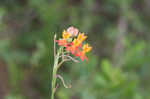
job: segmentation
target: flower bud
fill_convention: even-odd
[[[68,28],[67,31],[67,32],[71,34],[72,37],[77,36],[79,31],[78,29],[73,27],[74,26],[72,26]]]

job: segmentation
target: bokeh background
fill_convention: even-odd
[[[73,63],[71,62],[63,64],[59,72],[64,78],[67,84],[72,84],[72,89],[65,89],[60,81],[58,79],[59,87],[56,94],[56,99],[150,99],[150,26],[150,0],[0,0],[0,99],[50,99],[51,78],[53,62],[53,37],[55,32],[60,37],[62,31],[70,26],[77,27],[80,31],[85,32],[88,36],[88,41],[93,47],[92,52],[88,54],[89,62]]]

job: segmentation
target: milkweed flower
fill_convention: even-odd
[[[65,29],[62,33],[62,38],[58,40],[55,41],[59,44],[57,45],[64,47],[66,52],[68,52],[77,57],[80,57],[81,61],[85,60],[83,59],[88,60],[85,54],[90,51],[91,51],[92,47],[91,46],[90,47],[88,43],[83,45],[84,42],[87,37],[84,33],[79,32],[79,31],[78,29],[73,27],[72,25],[71,27],[69,27],[66,31]]]
[[[70,33],[64,30],[62,34],[63,39],[67,39],[72,35]]]
[[[85,33],[79,33],[78,37],[77,38],[78,41],[82,42],[88,37],[83,34]]]
[[[61,46],[67,47],[68,44],[66,40],[64,39],[59,39],[61,40],[56,40],[57,43],[58,41],[58,45]]]
[[[65,88],[71,88],[71,86],[67,86],[64,81],[62,76],[58,75],[57,72],[59,68],[63,63],[63,62],[72,60],[72,61],[77,62],[79,61],[75,59],[77,58],[80,58],[82,62],[83,61],[85,60],[88,61],[88,57],[87,59],[86,54],[87,53],[93,48],[87,43],[84,43],[87,37],[84,33],[78,32],[80,31],[76,28],[72,26],[70,27],[66,30],[65,29],[62,33],[62,37],[58,40],[56,40],[56,34],[54,37],[54,63],[52,77],[52,82],[51,86],[52,85],[51,89],[52,94],[51,95],[51,99],[54,99],[54,95],[56,91],[57,87],[56,83],[56,79],[59,78],[62,82]],[[57,43],[59,47],[60,46],[57,52],[56,51],[56,43]]]
[[[84,44],[82,48],[83,51],[81,52],[85,53],[91,51],[92,47],[87,44],[89,43],[85,44]]]

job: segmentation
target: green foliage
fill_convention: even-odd
[[[65,89],[59,79],[58,82],[60,87],[57,89],[56,98],[59,99],[150,99],[150,94],[149,96],[150,88],[150,38],[149,29],[150,27],[149,0],[0,0],[0,70],[4,71],[6,67],[8,76],[1,74],[3,78],[0,78],[0,86],[7,86],[7,84],[2,83],[5,77],[8,81],[8,89],[0,89],[0,93],[6,90],[6,94],[1,94],[7,99],[49,99],[50,96],[51,78],[53,62],[53,39],[54,33],[57,33],[57,37],[60,37],[63,30],[72,25],[78,28],[83,32],[87,33],[89,41],[93,47],[93,51],[87,55],[89,60],[79,63],[68,62],[64,64],[59,72],[59,74],[63,76],[67,84],[72,83],[72,89]],[[116,55],[117,59],[113,59]]]

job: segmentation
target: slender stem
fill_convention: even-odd
[[[59,68],[65,61],[66,60],[62,60],[57,66],[58,70]]]
[[[71,88],[71,85],[67,86],[65,83],[65,82],[62,76],[58,75],[57,76],[62,82],[65,88]]]
[[[56,80],[57,76],[56,78],[58,67],[59,57],[62,50],[61,46],[58,51],[56,56],[55,57],[53,70],[52,79],[52,90],[50,91],[52,91],[51,95],[51,99],[54,99],[55,90]]]
[[[54,36],[54,59],[56,56],[56,33]]]

